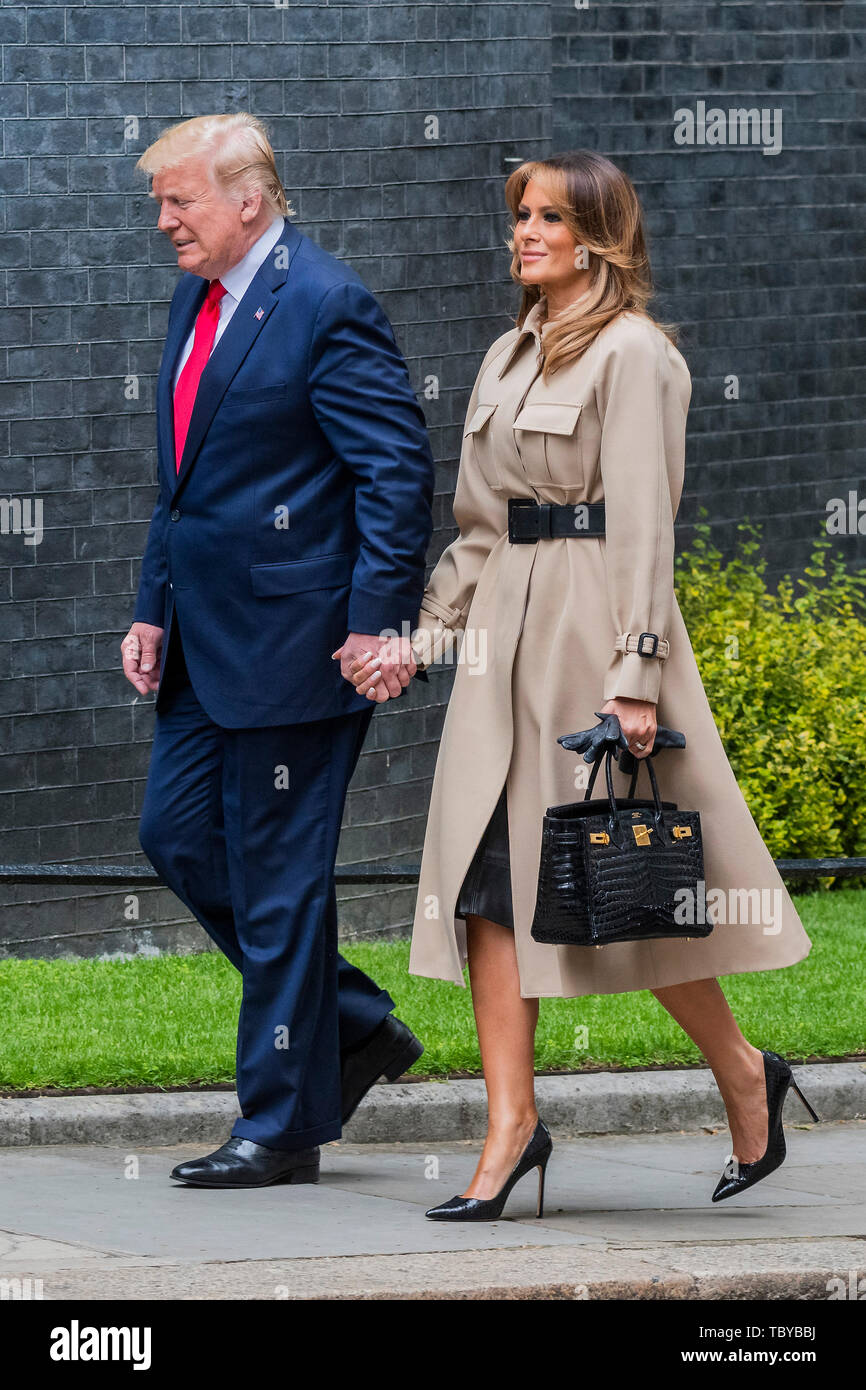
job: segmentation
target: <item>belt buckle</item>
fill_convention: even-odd
[[[508,539],[511,544],[536,544],[538,540],[538,535],[532,536],[516,536],[516,513],[520,510],[524,510],[528,508],[536,508],[537,504],[531,499],[508,497]]]

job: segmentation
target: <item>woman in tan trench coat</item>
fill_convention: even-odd
[[[353,681],[371,699],[398,694],[418,666],[458,657],[430,799],[409,971],[461,985],[467,956],[489,1104],[489,1131],[478,1168],[466,1193],[427,1215],[483,1220],[499,1213],[495,1195],[533,1165],[543,1173],[551,1142],[535,1111],[532,1050],[539,999],[650,989],[695,1042],[711,1065],[726,1105],[741,1179],[718,1187],[715,1200],[763,1177],[790,1074],[784,1061],[749,1044],[739,1030],[715,976],[791,965],[807,956],[811,945],[733,776],[709,707],[674,591],[674,522],[683,484],[686,416],[692,387],[687,365],[669,337],[644,311],[651,292],[639,202],[630,181],[609,160],[580,152],[522,166],[509,178],[505,195],[514,219],[512,275],[525,289],[518,326],[496,339],[483,360],[469,401],[454,506],[459,536],[444,552],[429,581],[399,681],[381,679],[375,663],[356,663]],[[596,724],[596,712],[616,714],[634,757],[649,756],[657,723],[686,733],[686,749],[660,752],[655,759],[663,797],[702,814],[707,892],[716,924],[709,937],[574,948],[537,944],[531,937],[544,813],[548,806],[578,800],[585,786],[586,764],[557,744],[557,736]],[[544,535],[534,543],[511,543],[508,534],[508,498],[555,504],[604,503],[604,534]],[[615,770],[616,789],[625,793],[625,775]]]

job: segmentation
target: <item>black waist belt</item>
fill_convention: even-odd
[[[536,543],[539,539],[569,537],[596,537],[605,535],[605,503],[579,503],[571,505],[540,503],[521,497],[510,497],[508,501],[508,538],[511,543]]]

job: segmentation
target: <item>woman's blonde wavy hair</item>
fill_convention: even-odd
[[[505,199],[514,220],[507,243],[513,253],[511,276],[520,285],[520,259],[513,242],[519,207],[530,178],[540,184],[578,244],[587,248],[589,270],[594,271],[587,298],[557,314],[544,336],[545,357],[543,378],[580,357],[609,322],[625,311],[638,313],[654,324],[675,344],[679,333],[676,325],[657,323],[645,309],[654,292],[645,240],[641,206],[635,188],[626,174],[606,158],[590,151],[578,150],[524,163],[511,174],[505,185]],[[516,325],[521,328],[530,309],[543,296],[540,287],[525,285]]]

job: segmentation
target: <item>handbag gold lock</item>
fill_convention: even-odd
[[[650,835],[654,827],[649,827],[643,824],[632,826],[635,841],[638,846],[646,846],[650,844]]]
[[[675,838],[680,839],[692,837],[692,830],[690,826],[680,826],[678,825],[673,827],[673,831],[672,832]]]
[[[610,843],[610,838],[607,832],[601,831],[603,832],[590,832],[590,843],[593,844],[606,845]]]

